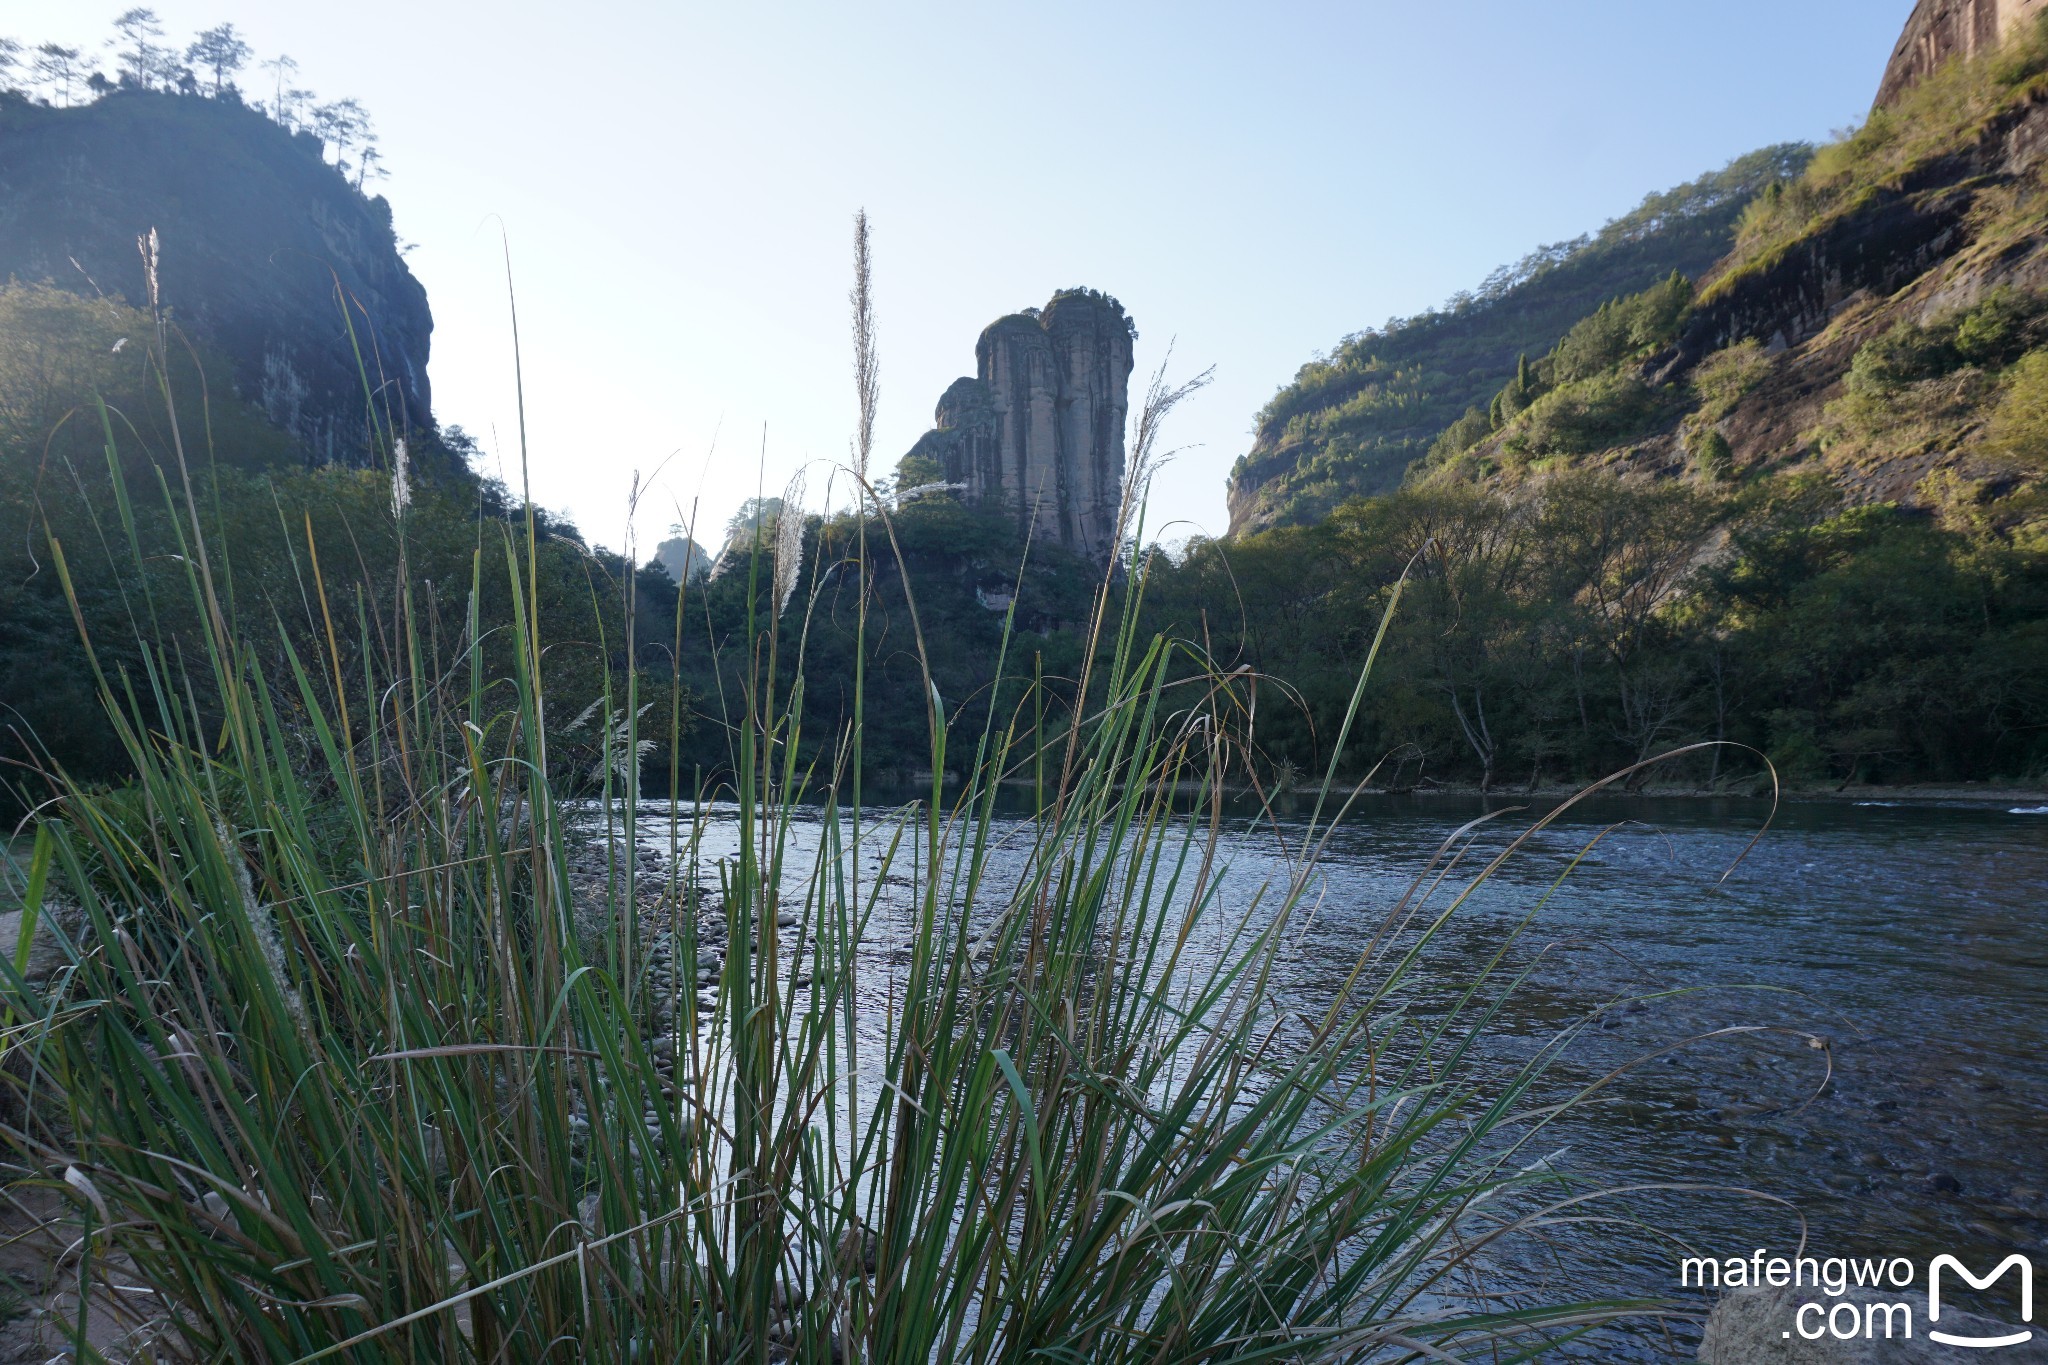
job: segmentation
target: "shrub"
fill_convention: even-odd
[[[1732,447],[1726,437],[1716,429],[1709,427],[1696,436],[1692,444],[1692,454],[1695,465],[1703,476],[1715,482],[1723,481],[1730,477],[1735,469]]]
[[[1694,369],[1691,379],[1693,391],[1700,404],[1700,420],[1710,423],[1716,422],[1727,415],[1739,402],[1761,384],[1771,367],[1771,361],[1760,342],[1750,339],[1709,356]]]
[[[1859,350],[1853,361],[1847,383],[1850,391],[1867,397],[1893,393],[1915,382],[1948,374],[1967,366],[1996,370],[2016,361],[2041,339],[2043,317],[2048,315],[2048,298],[2002,287],[1973,306],[1943,314],[1927,322],[1903,321]]]
[[[1845,395],[1827,408],[1823,442],[1905,450],[1961,440],[1967,429],[1982,419],[2001,393],[2014,391],[2011,383],[2001,384],[1996,373],[2019,359],[2041,334],[2048,317],[2048,297],[2001,288],[1972,306],[1944,314],[1926,322],[1903,321],[1865,345],[1856,353],[1845,381]],[[2003,450],[2011,445],[2008,438],[1994,438]]]
[[[1563,387],[1543,396],[1529,411],[1516,437],[1523,452],[1537,455],[1585,454],[1612,447],[1643,434],[1663,414],[1664,406],[1658,394],[1630,371],[1611,371],[1592,379]]]
[[[1953,343],[1953,331],[1946,328],[1930,328],[1907,320],[1866,344],[1855,353],[1845,382],[1848,393],[1867,398],[1880,398],[1894,394],[1911,384],[1949,372],[1962,363]]]
[[[2048,316],[2048,298],[2006,287],[1991,291],[1979,304],[1953,317],[1953,345],[1960,362],[1988,369],[2002,368],[2013,363],[2044,340],[2043,318]]]
[[[2027,355],[2008,375],[2006,390],[1991,420],[1987,434],[1987,446],[1994,451],[2037,467],[2048,466],[2048,349]]]
[[[1595,314],[1575,325],[1559,344],[1554,354],[1553,381],[1561,385],[1589,378],[1613,366],[1668,344],[1677,334],[1678,323],[1693,295],[1692,283],[1676,272],[1651,290],[1603,305]]]
[[[1458,420],[1437,437],[1430,450],[1431,461],[1448,460],[1472,448],[1492,433],[1493,425],[1488,413],[1473,406]]]

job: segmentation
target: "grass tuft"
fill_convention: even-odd
[[[729,783],[669,799],[676,855],[649,889],[626,858],[595,903],[576,889],[590,826],[637,820],[641,701],[630,679],[596,711],[605,799],[575,807],[551,781],[533,521],[480,531],[462,633],[420,629],[407,583],[390,649],[347,647],[348,603],[330,603],[308,547],[325,653],[237,614],[186,477],[160,487],[204,634],[202,655],[139,639],[134,670],[100,669],[97,686],[135,778],[111,793],[64,781],[38,824],[32,907],[62,924],[67,965],[47,982],[0,970],[16,1118],[4,1131],[27,1180],[65,1197],[80,1223],[79,1278],[161,1358],[297,1361],[1206,1361],[1517,1358],[1645,1304],[1577,1302],[1507,1308],[1462,1289],[1494,1243],[1583,1198],[1525,1150],[1575,1098],[1544,1083],[1569,1029],[1512,1074],[1480,1073],[1474,1054],[1519,979],[1501,950],[1453,999],[1409,1009],[1418,964],[1499,858],[1439,902],[1457,860],[1433,861],[1319,1016],[1281,1012],[1268,991],[1315,896],[1315,855],[1351,798],[1327,777],[1291,876],[1254,893],[1229,877],[1225,789],[1249,764],[1250,683],[1187,643],[1138,633],[1148,557],[1133,548],[1099,595],[1080,704],[1047,738],[1045,693],[965,733],[929,688],[930,795],[886,813],[861,805],[858,712],[827,772],[798,766],[805,658],[777,656],[773,620],[750,620],[758,665],[730,707]],[[864,218],[855,299],[864,458],[875,393]],[[1140,421],[1139,469],[1179,391],[1160,379]],[[997,819],[998,794],[1030,777],[1038,815],[1016,828]],[[875,555],[894,553],[886,509],[872,506]],[[734,852],[706,860],[704,841],[728,831]],[[1140,539],[1135,483],[1121,545]],[[70,1345],[97,1359],[81,1316]]]

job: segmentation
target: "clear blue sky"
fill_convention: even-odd
[[[1259,408],[1302,362],[1355,330],[1432,306],[1533,247],[1595,228],[1642,198],[1771,141],[1823,138],[1864,112],[1912,0],[1360,0],[1356,3],[719,4],[438,0],[155,0],[172,37],[232,20],[263,54],[290,53],[307,88],[365,102],[380,129],[397,225],[437,316],[431,371],[440,418],[472,429],[518,482],[510,339],[496,225],[509,231],[517,275],[535,496],[574,517],[593,540],[620,547],[632,474],[667,464],[639,520],[643,546],[696,500],[714,531],[763,481],[771,493],[808,460],[813,505],[854,424],[845,312],[851,215],[865,205],[874,222],[883,371],[878,453],[887,466],[925,429],[944,385],[973,367],[972,343],[986,322],[1076,284],[1120,296],[1140,324],[1139,381],[1176,337],[1176,372],[1216,365],[1216,383],[1184,409],[1171,438],[1191,445],[1155,488],[1152,523],[1221,533],[1224,478]],[[96,46],[121,3],[0,0],[0,35]]]

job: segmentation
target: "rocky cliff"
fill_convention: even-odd
[[[934,427],[909,453],[935,462],[968,503],[1006,508],[1039,540],[1049,540],[1090,559],[1102,562],[1112,553],[1126,459],[1125,430],[1135,328],[1116,299],[1089,289],[1058,292],[1045,307],[1001,318],[984,330],[977,344],[977,376],[957,379],[940,399]]]
[[[2048,0],[1919,0],[1903,31],[1884,76],[1875,103],[1880,109],[1895,104],[1904,92],[1955,57],[1971,57],[1997,46],[2023,20],[2048,11]]]
[[[432,322],[425,294],[398,253],[387,202],[361,193],[321,157],[319,145],[232,101],[126,89],[84,106],[55,109],[13,98],[0,105],[0,276],[147,301],[137,238],[155,228],[161,241],[161,294],[174,322],[230,359],[239,390],[302,445],[311,463],[358,463],[371,458],[374,430],[401,434],[432,425],[427,368]]]

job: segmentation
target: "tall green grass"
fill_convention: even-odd
[[[750,622],[759,665],[730,708],[730,787],[668,798],[678,852],[659,891],[680,907],[671,981],[629,859],[592,933],[570,883],[589,814],[550,789],[532,524],[481,529],[461,637],[426,630],[403,589],[394,648],[377,647],[356,604],[327,601],[316,544],[301,546],[319,647],[238,612],[182,455],[160,494],[180,511],[178,553],[206,628],[203,658],[146,644],[141,672],[97,679],[136,777],[113,793],[68,784],[36,825],[37,910],[63,923],[70,965],[45,985],[4,968],[15,1161],[76,1210],[82,1280],[152,1358],[251,1361],[1180,1361],[1516,1359],[1642,1303],[1504,1304],[1472,1290],[1492,1243],[1579,1199],[1525,1151],[1564,1103],[1544,1077],[1565,1036],[1518,1070],[1481,1069],[1477,1053],[1516,981],[1507,950],[1426,1013],[1403,1004],[1434,939],[1498,859],[1448,898],[1431,894],[1460,872],[1440,854],[1358,960],[1348,989],[1313,1017],[1279,1010],[1270,990],[1313,899],[1315,855],[1349,803],[1330,773],[1286,881],[1256,889],[1230,880],[1225,799],[1249,743],[1247,679],[1213,669],[1195,645],[1138,634],[1147,559],[1134,549],[1100,593],[1081,706],[1046,739],[1045,695],[967,731],[928,683],[930,770],[968,778],[891,812],[860,811],[857,715],[828,771],[799,765],[806,660],[777,654],[773,620]],[[638,695],[621,695],[604,819],[638,818]],[[697,870],[711,794],[736,807],[738,853]],[[1040,809],[1020,827],[998,817],[998,794],[1030,777]],[[1140,469],[1175,394],[1156,384],[1135,444]],[[481,619],[485,575],[510,584],[510,618]],[[862,557],[892,554],[886,509],[876,504]],[[723,908],[724,942],[698,940],[704,896]],[[484,641],[509,635],[509,677],[486,671]],[[690,985],[714,959],[723,963],[705,1000]],[[886,919],[894,956],[867,950]]]

